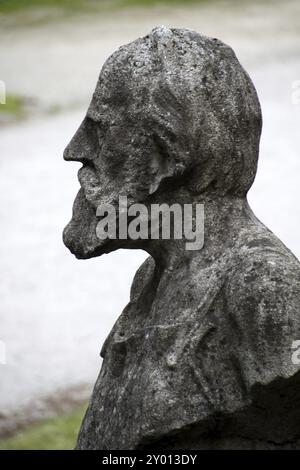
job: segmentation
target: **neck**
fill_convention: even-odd
[[[184,237],[181,239],[169,239],[149,240],[145,249],[152,255],[156,262],[156,266],[164,270],[173,270],[196,259],[201,264],[208,262],[220,256],[228,246],[232,245],[237,234],[248,219],[247,215],[249,208],[246,198],[241,198],[225,196],[220,197],[205,195],[200,195],[192,202],[194,218],[194,225],[193,230],[196,234],[199,243],[192,242]],[[197,219],[197,205],[203,205],[203,210],[204,220]],[[182,209],[188,201],[184,200],[180,202]],[[178,199],[172,202],[168,201],[169,206],[173,203],[179,203]],[[203,232],[203,245],[201,242],[201,234],[199,231]],[[171,236],[175,233],[171,231]],[[186,249],[189,245],[190,249]]]

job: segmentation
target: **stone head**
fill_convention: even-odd
[[[245,197],[254,180],[256,172],[262,121],[260,106],[255,89],[248,75],[240,64],[232,49],[217,39],[206,37],[189,30],[157,27],[148,35],[118,49],[106,62],[101,71],[97,85],[85,118],[64,153],[64,159],[83,163],[78,175],[81,188],[74,203],[72,220],[64,230],[64,243],[79,258],[89,258],[123,247],[136,248],[140,245],[129,240],[99,240],[96,235],[97,216],[96,211],[98,206],[105,203],[116,204],[120,195],[128,197],[128,203],[139,202],[150,205],[151,201],[163,203],[173,195],[173,200],[180,200],[181,190],[192,199],[204,193],[221,196]]]

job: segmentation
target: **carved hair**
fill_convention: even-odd
[[[169,176],[188,175],[188,187],[194,192],[199,193],[211,189],[222,194],[228,193],[244,196],[252,184],[256,173],[262,122],[261,109],[255,88],[250,78],[239,62],[231,48],[217,39],[209,38],[188,30],[157,27],[148,35],[122,47],[109,58],[104,69],[112,71],[122,89],[114,90],[114,95],[124,107],[130,106],[132,119],[138,121],[138,127],[144,129],[144,136],[156,144],[161,159],[169,169]]]

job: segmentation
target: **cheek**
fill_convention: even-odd
[[[102,182],[104,191],[109,188],[110,191],[114,190],[123,195],[131,195],[135,200],[139,200],[149,193],[149,188],[153,178],[151,166],[151,153],[149,149],[149,145],[144,145],[143,138],[139,138],[138,133],[130,128],[126,129],[113,127],[107,132],[101,149],[101,153],[97,162],[97,167],[99,174],[99,180]]]
[[[104,141],[103,141],[98,163],[101,171],[111,178],[116,178],[120,175],[125,171],[126,172],[125,167],[132,153],[132,149],[130,143],[128,139],[128,133],[125,137],[121,129],[119,132],[118,129],[114,127],[107,131]]]

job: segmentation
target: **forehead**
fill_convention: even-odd
[[[143,105],[149,101],[149,95],[154,76],[153,63],[153,58],[143,42],[144,41],[140,40],[122,47],[108,58],[102,68],[88,112],[88,114],[95,117],[103,113],[120,111],[122,113],[131,110],[130,112],[135,115],[140,112]]]
[[[125,68],[117,68],[111,64],[105,64],[102,69],[90,104],[87,113],[90,118],[97,120],[103,115],[117,113],[129,107],[134,89],[131,83],[130,76]]]

